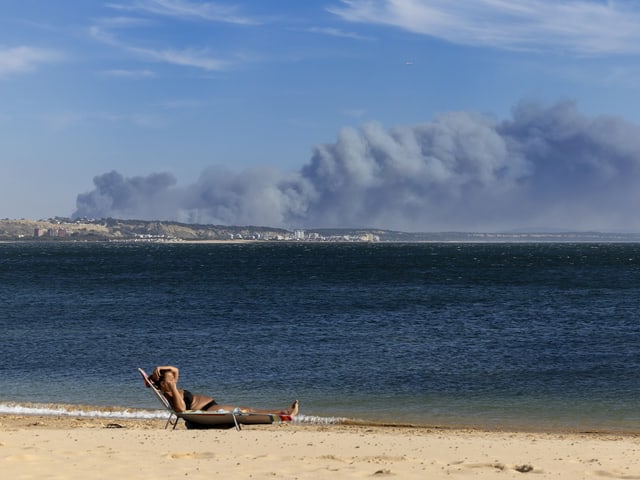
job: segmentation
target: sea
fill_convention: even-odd
[[[180,369],[180,387],[215,397],[219,403],[262,408],[284,408],[299,398],[301,408],[300,423],[346,423],[539,430],[640,432],[640,243],[342,243],[267,242],[243,243],[126,243],[16,242],[0,243],[0,414],[34,414],[126,418],[161,418],[167,415],[136,371],[139,366],[149,372],[157,365],[174,365]]]

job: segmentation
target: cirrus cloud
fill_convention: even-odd
[[[23,45],[21,46],[0,48],[0,78],[11,75],[28,73],[34,71],[41,65],[61,61],[64,57],[63,53],[48,49]]]
[[[114,9],[144,12],[157,15],[179,18],[246,25],[251,25],[259,23],[257,20],[247,16],[241,15],[238,8],[234,6],[224,5],[218,2],[193,2],[186,0],[138,0],[129,5],[119,4],[114,3],[106,5]]]
[[[608,2],[581,0],[420,0],[341,0],[341,4],[327,10],[347,21],[391,26],[412,32],[442,39],[452,43],[475,46],[485,46],[513,50],[544,50],[561,51],[579,54],[640,54],[640,7],[632,2]]]

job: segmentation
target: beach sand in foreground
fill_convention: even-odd
[[[37,416],[4,415],[0,417],[0,470],[4,479],[85,479],[124,478],[128,479],[171,478],[207,479],[216,478],[260,479],[385,478],[419,479],[470,478],[556,478],[569,479],[602,478],[640,479],[640,434],[508,432],[401,427],[279,425],[246,427],[241,430],[186,430],[182,424],[174,431],[164,429],[164,422],[159,420],[130,420]]]

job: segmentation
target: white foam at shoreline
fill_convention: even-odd
[[[333,417],[326,417],[310,416],[299,414],[293,419],[294,423],[307,424],[321,425],[326,424],[339,424],[345,422],[346,420],[345,418]]]
[[[103,409],[88,407],[81,408],[70,405],[66,406],[40,405],[25,405],[10,403],[0,403],[0,414],[19,415],[32,415],[65,416],[95,418],[149,419],[165,419],[169,416],[167,412],[163,410],[149,410],[125,409],[119,410]],[[343,423],[346,419],[335,417],[325,417],[302,415],[298,415],[293,421],[300,424],[326,425]]]
[[[121,410],[108,410],[86,409],[69,407],[37,406],[28,406],[16,404],[6,404],[0,403],[0,414],[25,415],[40,415],[63,416],[85,417],[96,418],[114,418],[147,419],[163,419],[168,417],[167,412],[160,410],[131,410],[127,409]]]

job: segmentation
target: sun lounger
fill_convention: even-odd
[[[182,412],[176,412],[161,391],[153,385],[145,371],[138,367],[138,370],[143,379],[146,386],[152,389],[152,391],[165,408],[169,411],[170,415],[165,426],[165,430],[170,424],[174,430],[180,419],[183,419],[187,428],[192,429],[215,428],[231,428],[235,426],[236,430],[241,430],[241,425],[270,424],[277,422],[285,422],[293,420],[290,415],[269,414],[245,412],[238,408],[231,411],[227,410],[201,411],[197,410],[189,410]]]

